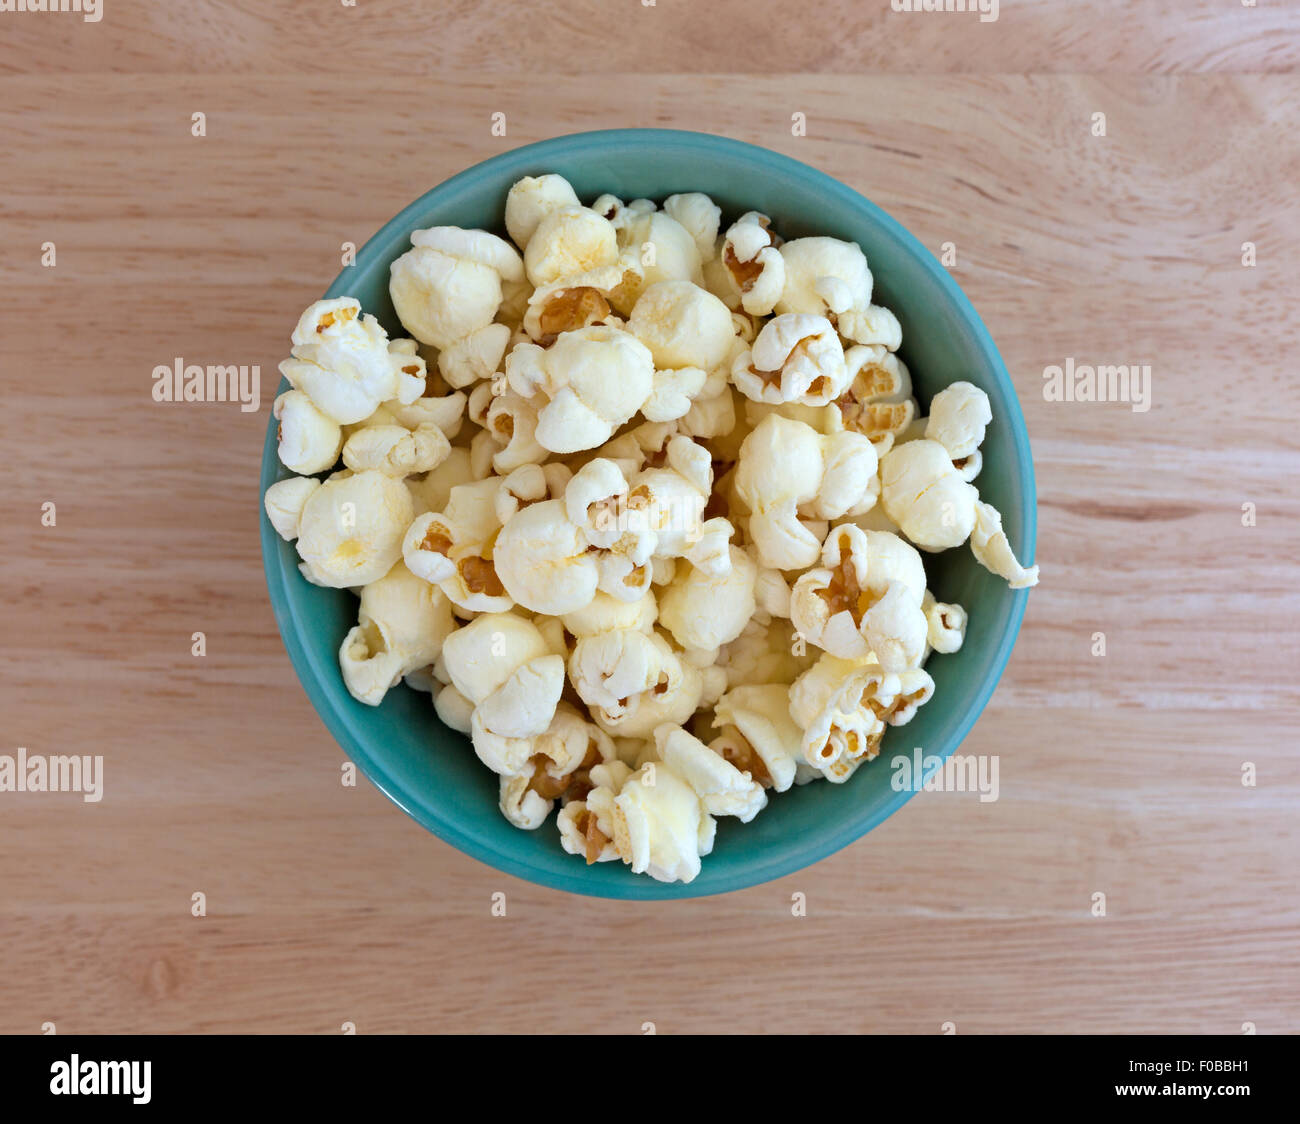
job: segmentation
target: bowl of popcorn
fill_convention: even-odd
[[[855,191],[805,164],[737,141],[684,131],[622,130],[562,137],[501,154],[434,188],[387,224],[294,324],[264,449],[262,542],[271,601],[290,657],[317,711],[350,758],[399,806],[442,839],[496,868],[556,889],[619,898],[687,897],[741,888],[797,871],[856,840],[902,805],[918,787],[895,763],[945,760],[971,729],[1005,666],[1034,583],[1035,491],[1028,439],[1013,387],[987,331],[950,275],[912,235]]]

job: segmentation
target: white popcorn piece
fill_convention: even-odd
[[[751,775],[756,782],[777,792],[787,791],[795,781],[797,765],[802,761],[802,731],[790,716],[788,683],[778,682],[743,685],[731,688],[716,703],[713,725],[722,732],[709,745],[711,750],[720,754],[736,768]]]
[[[974,525],[970,537],[971,549],[977,561],[992,573],[1006,580],[1012,589],[1028,588],[1037,584],[1039,568],[1035,565],[1026,569],[1017,560],[1003,529],[1001,514],[989,504],[978,501],[974,506]]]
[[[658,208],[652,200],[641,198],[625,203],[618,197],[610,193],[603,193],[592,203],[591,208],[611,222],[616,230],[620,230],[629,223],[655,212]]]
[[[722,547],[732,530],[724,521],[709,526],[702,518],[712,484],[712,467],[708,450],[683,435],[673,433],[665,442],[662,452],[646,459],[647,466],[630,478],[626,504],[629,512],[643,514],[657,537],[654,554],[661,558],[695,557],[712,572],[722,573],[730,561]]]
[[[553,463],[545,467],[531,463],[520,466],[499,480],[493,503],[494,514],[499,524],[503,525],[521,509],[533,503],[562,496],[569,473],[565,466]]]
[[[657,618],[657,604],[653,592],[636,601],[628,602],[599,591],[589,604],[580,609],[563,615],[560,619],[564,628],[578,640],[617,630],[629,629],[650,634]]]
[[[384,576],[402,556],[402,538],[414,515],[410,494],[401,481],[372,470],[332,477],[306,498],[300,517],[297,550],[316,584],[337,588],[364,586]]]
[[[844,393],[848,385],[848,371],[839,335],[825,317],[802,314],[784,314],[769,320],[756,337],[751,351],[741,352],[733,361],[731,376],[736,388],[750,400],[775,404],[794,403],[815,407],[825,406]]]
[[[845,431],[822,435],[806,424],[771,413],[743,440],[736,479],[736,492],[749,509],[748,532],[763,567],[782,570],[803,569],[815,563],[821,551],[821,540],[812,521],[833,519],[871,505],[878,483],[876,454],[868,438]]]
[[[613,800],[612,816],[613,840],[616,851],[635,873],[647,873],[657,881],[693,881],[701,869],[701,856],[711,850],[716,824],[689,785],[663,764],[648,763],[626,780]]]
[[[701,254],[692,234],[666,212],[655,211],[631,217],[618,224],[617,237],[623,260],[631,267],[626,282],[614,295],[615,307],[625,313],[631,311],[644,289],[659,282],[680,281],[702,284]]]
[[[549,451],[541,445],[537,438],[539,415],[533,404],[513,392],[492,395],[483,423],[486,432],[490,433],[499,448],[492,456],[492,470],[500,475],[506,476],[523,465],[539,465],[549,455]]]
[[[580,609],[590,603],[596,593],[599,576],[597,561],[587,550],[588,544],[582,530],[568,519],[563,500],[546,500],[521,509],[500,531],[494,546],[494,564],[504,588],[516,603],[534,612],[561,615]]]
[[[610,439],[616,429],[631,419],[654,390],[654,363],[649,350],[630,334],[610,326],[595,326],[563,333],[549,350],[527,342],[517,345],[506,359],[506,371],[511,389],[524,398],[541,400],[535,437],[541,447],[560,454],[595,448]]]
[[[897,694],[897,676],[891,676],[873,662],[843,660],[825,653],[815,665],[796,680],[789,692],[790,715],[802,732],[801,746],[805,762],[833,782],[841,783],[847,780],[861,764],[877,756],[885,724],[876,711],[880,699],[892,700]]]
[[[755,588],[758,568],[745,551],[732,545],[729,549],[730,564],[725,572],[714,575],[693,565],[678,568],[678,573],[660,594],[660,622],[683,648],[708,651],[712,655],[722,645],[738,637],[756,611]]]
[[[375,707],[402,676],[434,662],[453,626],[450,604],[439,590],[413,575],[399,559],[384,577],[362,588],[358,624],[345,636],[339,655],[344,682],[354,699]]]
[[[691,281],[660,281],[647,287],[635,304],[628,320],[628,328],[652,353],[655,370],[697,369],[707,373],[725,363],[735,334],[730,311],[720,300]]]
[[[697,192],[670,195],[664,201],[662,210],[689,232],[695,243],[701,262],[712,254],[721,221],[721,210],[708,195]]]
[[[987,426],[992,421],[992,412],[987,393],[968,382],[960,381],[950,385],[933,397],[924,435],[926,439],[933,440],[945,447],[954,462],[961,462],[976,452],[983,441]]]
[[[511,330],[506,324],[490,323],[475,330],[439,352],[437,363],[439,372],[450,387],[460,389],[490,379],[500,369],[510,341]]]
[[[961,477],[945,447],[936,441],[923,438],[896,445],[884,456],[880,463],[881,500],[886,512],[910,541],[922,550],[937,551],[957,546],[968,539],[975,527],[978,491]]]
[[[550,651],[544,637],[534,624],[512,613],[485,613],[449,635],[443,645],[444,662],[453,686],[474,705],[471,726],[472,740],[477,754],[495,773],[515,776],[526,769],[534,738],[550,727],[563,686],[564,661]]]
[[[816,315],[841,314],[870,305],[873,280],[866,258],[857,244],[828,237],[807,237],[786,242],[779,248],[785,263],[785,287],[774,309],[778,313],[804,313]]]
[[[444,511],[425,513],[413,519],[402,539],[402,554],[408,568],[422,579],[438,586],[457,608],[474,612],[504,612],[515,604],[498,572],[492,545],[500,527],[496,514],[496,497],[501,485],[499,477],[452,487]]]
[[[621,327],[623,323],[614,312],[615,294],[626,286],[638,283],[640,268],[621,259],[619,263],[601,267],[583,274],[565,277],[558,281],[535,288],[529,299],[520,325],[530,341],[549,348],[563,333],[593,326]]]
[[[537,177],[525,177],[513,184],[506,198],[504,221],[508,234],[520,249],[524,250],[543,218],[555,211],[579,205],[578,197],[567,180],[555,173]]]
[[[631,682],[657,671],[656,681],[647,689],[620,699],[612,707],[597,705],[591,707],[593,720],[613,737],[649,739],[656,727],[664,723],[684,725],[699,706],[706,686],[702,672],[673,651],[669,643],[657,633],[652,633],[643,641],[633,641],[625,634],[603,634],[617,637],[617,644],[608,641],[583,656],[583,662],[574,676],[574,658],[570,660],[571,680],[579,691],[592,692],[601,675],[616,668]]]
[[[845,355],[849,384],[836,402],[843,428],[868,436],[882,457],[916,420],[916,404],[913,398],[910,374],[905,364],[882,345],[850,347]]]
[[[615,627],[579,637],[568,662],[569,679],[578,695],[586,705],[603,708],[608,714],[620,717],[634,709],[645,692],[653,689],[677,665],[666,644],[650,630],[637,627]]]
[[[411,233],[412,249],[395,260],[390,267],[390,294],[396,311],[406,329],[419,341],[443,351],[492,324],[503,298],[502,280],[516,282],[523,279],[523,263],[515,249],[502,239],[485,232],[451,227],[435,227]]]
[[[847,523],[828,535],[822,554],[822,567],[801,575],[791,594],[791,621],[809,642],[843,659],[861,659],[873,655],[885,671],[896,672],[919,666],[924,656],[929,625],[922,606],[926,585],[924,569],[918,552],[899,537],[885,532],[868,532]]]
[[[436,426],[451,442],[460,434],[467,403],[467,396],[459,390],[442,396],[425,395],[408,404],[403,404],[396,400],[383,404],[372,417],[361,424],[397,424],[414,431],[425,425]]]
[[[452,487],[474,482],[474,478],[471,470],[469,449],[452,447],[446,459],[422,477],[409,477],[406,483],[415,501],[417,514],[444,511],[449,500]]]
[[[728,231],[722,244],[720,257],[735,287],[740,307],[751,316],[769,316],[784,293],[786,281],[785,259],[775,243],[767,217],[756,212],[749,212],[741,217]]]
[[[927,621],[927,643],[930,648],[944,655],[960,650],[964,641],[968,617],[963,607],[957,604],[936,601],[928,589],[922,605]]]
[[[342,446],[342,462],[353,471],[372,469],[391,476],[404,478],[409,475],[427,472],[438,466],[449,455],[451,447],[446,435],[436,425],[424,424],[412,430],[397,424],[366,426],[353,433]]]
[[[615,461],[597,457],[578,470],[569,481],[564,494],[565,509],[569,520],[582,529],[590,546],[625,554],[636,567],[646,563],[654,553],[658,540],[646,508],[632,509],[627,504],[629,486],[623,471]]]
[[[499,807],[504,817],[514,826],[522,830],[535,830],[543,824],[553,807],[553,802],[546,800],[531,785],[531,778],[522,775],[510,776],[499,776]]]
[[[502,776],[500,784],[500,807],[507,820],[528,831],[541,825],[554,806],[555,800],[583,799],[594,786],[591,779],[591,770],[616,759],[612,740],[567,703],[561,701],[547,730],[531,740],[531,756],[527,763],[529,771],[512,776]]]
[[[613,841],[614,829],[613,822],[614,800],[634,770],[618,759],[592,767],[589,777],[592,788],[585,797],[567,801],[557,818],[563,848],[568,853],[585,857],[588,865],[620,858]]]
[[[737,425],[737,414],[734,395],[730,387],[726,386],[716,395],[706,396],[707,384],[690,403],[686,413],[680,416],[679,429],[683,435],[702,440],[709,440],[730,434]]]
[[[290,471],[303,475],[309,475],[331,469],[337,461],[342,443],[342,433],[339,424],[320,411],[303,391],[291,390],[278,396],[273,404],[273,415],[279,422],[277,429],[277,452],[281,461]]]
[[[674,421],[685,416],[691,409],[694,399],[702,394],[708,380],[708,373],[698,368],[688,367],[679,369],[655,370],[653,393],[640,408],[647,419],[654,422]]]
[[[747,774],[742,772],[691,734],[679,726],[665,725],[654,730],[655,745],[662,764],[688,785],[699,799],[705,812],[713,816],[733,816],[743,823],[749,823],[768,803],[764,787]]]
[[[434,709],[440,720],[450,728],[465,735],[471,734],[474,705],[452,685],[443,685],[434,697]]]
[[[264,497],[264,508],[275,531],[286,541],[292,541],[298,537],[303,509],[308,499],[321,485],[320,481],[312,477],[295,476],[277,482],[268,487]]]
[[[295,389],[304,392],[320,412],[340,425],[356,423],[372,415],[380,404],[394,398],[408,404],[423,394],[425,387],[425,361],[417,356],[391,351],[386,333],[373,316],[361,315],[359,302],[352,298],[336,298],[316,302],[304,311],[291,337],[291,357],[279,363],[279,370]]]
[[[591,209],[578,205],[567,205],[546,213],[528,240],[524,252],[524,266],[529,282],[538,287],[613,264],[618,260],[619,252],[616,230],[610,221]]]
[[[851,307],[837,314],[836,319],[837,329],[842,336],[858,344],[882,347],[893,353],[902,345],[902,329],[897,317],[887,308],[877,305],[868,305],[864,307]]]

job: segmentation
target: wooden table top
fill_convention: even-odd
[[[602,1033],[772,1031],[962,1032],[1300,1031],[1300,847],[1296,598],[1300,259],[1300,10],[1294,2],[1002,0],[998,19],[824,0],[817,24],[793,22],[775,0],[476,3],[397,2],[167,5],[105,0],[100,23],[57,13],[0,13],[0,136],[5,154],[0,229],[5,435],[11,483],[0,492],[3,753],[103,755],[104,799],[0,792],[0,1032],[269,1032],[594,1031]],[[570,131],[648,125],[709,130],[773,148],[821,168],[872,197],[934,250],[956,245],[955,275],[991,329],[1021,394],[1036,461],[1042,577],[1002,684],[964,749],[1001,757],[1000,800],[926,792],[857,844],[797,875],[724,897],[658,905],[579,899],[520,882],[471,860],[424,832],[367,783],[339,785],[341,752],[309,705],[278,637],[261,574],[257,473],[276,367],[296,317],[337,272],[341,242],[361,243],[407,202],[455,172],[503,149]],[[151,401],[153,367],[185,362],[261,364],[263,409]],[[1152,407],[1044,400],[1043,369],[1066,362],[1150,365]]]

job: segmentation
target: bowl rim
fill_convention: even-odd
[[[873,812],[848,819],[837,831],[800,845],[798,841],[767,860],[743,868],[725,887],[697,888],[698,883],[662,883],[643,876],[604,886],[582,878],[587,866],[576,860],[573,874],[546,869],[498,848],[490,840],[450,819],[432,803],[414,801],[381,759],[370,753],[348,714],[323,687],[326,677],[338,674],[336,661],[327,666],[302,641],[307,631],[288,594],[288,581],[303,581],[296,567],[282,564],[279,537],[263,514],[262,495],[279,474],[274,417],[269,418],[265,437],[257,506],[267,592],[280,635],[296,675],[326,729],[378,790],[422,827],[465,854],[500,871],[547,888],[612,900],[669,900],[704,897],[750,888],[801,870],[845,848],[894,814],[914,795],[910,788],[892,791],[889,799]],[[387,221],[356,253],[354,263],[373,255],[387,255],[406,242],[429,197],[485,172],[510,169],[518,176],[532,174],[530,167],[600,144],[633,142],[715,159],[721,154],[765,161],[782,173],[867,213],[871,221],[890,232],[939,286],[971,328],[979,351],[1011,406],[998,419],[1010,429],[1020,483],[1021,556],[1029,566],[1036,556],[1036,483],[1028,433],[1016,389],[988,329],[952,275],[914,234],[870,199],[819,169],[773,150],[728,137],[688,130],[625,128],[567,134],[519,146],[475,164],[427,190]],[[946,760],[963,742],[987,706],[1005,670],[1022,624],[1029,590],[1012,590],[1011,604],[998,642],[969,707],[943,751],[932,754]],[[346,295],[356,265],[343,268],[321,299]],[[276,396],[288,386],[281,379]]]

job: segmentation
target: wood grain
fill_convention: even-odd
[[[6,154],[0,246],[8,485],[0,490],[3,752],[104,754],[106,798],[0,793],[0,1032],[218,1032],[458,1031],[753,1032],[987,1032],[1300,1032],[1297,604],[1300,245],[1300,92],[1295,4],[1003,2],[998,23],[828,1],[824,32],[793,23],[777,3],[482,5],[256,3],[155,5],[109,0],[99,25],[60,15],[0,14],[0,136]],[[788,152],[864,191],[933,248],[957,245],[956,276],[992,330],[1020,392],[1037,461],[1042,577],[1002,686],[965,746],[1002,757],[1000,801],[926,793],[852,848],[785,880],[714,900],[634,905],[572,898],[501,876],[430,837],[368,786],[341,788],[337,748],[298,687],[266,601],[258,545],[257,464],[266,417],[225,405],[158,406],[149,399],[152,367],[173,361],[260,364],[267,398],[294,318],[337,271],[340,242],[360,241],[437,181],[505,148],[570,131],[637,124],[706,129]],[[1153,408],[1044,401],[1042,370],[1065,361],[1151,364]],[[1107,893],[1108,917],[1089,915],[1094,891]],[[193,111],[207,113],[208,136],[190,136]],[[190,917],[193,892],[207,894],[208,917]],[[793,892],[808,895],[808,917],[790,916]],[[507,137],[490,135],[491,113],[507,113]],[[508,894],[508,916],[489,915],[496,890]],[[790,135],[794,111],[808,114],[808,136]],[[57,267],[41,268],[44,241],[57,243]],[[43,502],[57,503],[57,527],[40,525]],[[207,633],[207,658],[189,655],[197,630]],[[1258,787],[1241,785],[1244,761],[1258,767]]]

